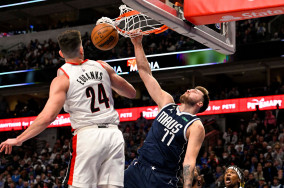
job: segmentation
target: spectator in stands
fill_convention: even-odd
[[[212,151],[212,153],[211,151],[208,159],[208,163],[207,163],[210,168],[211,168],[213,172],[215,172],[217,165],[218,167],[219,161],[219,160],[217,156],[216,156],[214,151]]]
[[[249,177],[248,181],[245,183],[245,187],[249,187],[247,186],[254,187],[258,187],[259,184],[258,183],[255,179],[253,173],[251,173],[250,172]]]
[[[276,143],[274,146],[274,150],[272,152],[272,158],[276,160],[279,160],[280,162],[279,166],[280,164],[281,168],[283,163],[282,162],[284,159],[284,153],[282,149],[281,148],[279,143]]]
[[[267,183],[271,183],[273,182],[273,178],[278,175],[278,173],[276,167],[272,166],[272,162],[271,160],[267,160],[265,164],[265,166],[263,170],[263,175],[265,179],[265,180]]]
[[[214,176],[215,180],[220,179],[218,178],[223,177],[223,171],[222,167],[218,165],[216,168],[216,170],[214,174]]]
[[[279,180],[279,183],[283,185],[284,185],[284,178],[283,169],[279,169],[278,172],[278,176],[277,176]]]
[[[258,163],[257,168],[255,172],[253,172],[255,180],[258,181],[259,181],[263,178],[264,180],[263,173],[262,164],[260,163]]]
[[[18,170],[14,170],[14,172],[11,178],[12,178],[13,182],[18,183],[20,178],[20,175]]]
[[[238,133],[235,131],[234,130],[231,140],[231,144],[235,145],[237,143],[238,139]]]
[[[266,185],[265,179],[263,177],[259,179],[259,184],[257,188],[264,188],[264,185]]]
[[[0,188],[4,188],[5,180],[3,176],[3,173],[0,173]]]
[[[143,116],[143,112],[140,112],[140,117],[137,119],[135,123],[137,131],[140,127],[145,127],[146,126],[148,122],[146,118]]]
[[[283,188],[283,185],[281,185],[277,176],[276,175],[273,179],[273,181],[271,187],[272,188]]]
[[[266,35],[266,24],[264,23],[260,23],[257,27],[257,32],[258,40],[262,40],[265,39]]]
[[[230,144],[231,140],[232,134],[233,133],[231,128],[228,128],[226,132],[224,132],[223,137],[223,138],[225,142],[224,144],[226,145]]]
[[[269,110],[265,112],[264,124],[264,128],[266,132],[270,132],[271,130],[276,128],[276,119],[274,115],[273,116],[272,111]]]
[[[214,146],[214,151],[217,157],[221,158],[222,156],[223,151],[224,153],[224,145],[222,139],[218,139],[217,142],[216,146]]]
[[[215,184],[215,180],[214,178],[212,169],[208,167],[209,166],[205,163],[202,163],[202,167],[200,171],[200,175],[202,175],[204,177],[205,181],[204,186],[210,188],[214,188]]]
[[[258,118],[258,114],[254,112],[252,117],[248,124],[247,131],[247,133],[250,133],[248,134],[252,133],[253,129],[254,131],[260,123],[260,119]]]
[[[238,98],[240,95],[239,91],[237,87],[233,87],[229,92],[229,98]]]
[[[224,151],[222,154],[222,158],[220,160],[220,165],[223,166],[227,166],[231,164],[231,157],[227,151]]]

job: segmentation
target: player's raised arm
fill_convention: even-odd
[[[152,74],[147,58],[146,58],[142,44],[142,37],[144,36],[137,36],[139,37],[131,38],[131,40],[134,46],[135,53],[137,66],[139,73],[139,74],[145,85],[151,97],[156,103],[159,107],[160,110],[164,105],[165,105],[169,103],[174,103],[173,97],[168,93],[163,90],[162,89],[157,81],[152,75]]]
[[[112,89],[118,93],[120,95],[125,97],[130,98],[132,99],[136,97],[136,91],[134,87],[128,82],[123,78],[117,74],[116,73],[111,67],[110,65],[103,61],[98,60],[98,62],[102,64],[103,66],[107,71],[110,77],[111,83],[112,85]]]
[[[205,131],[201,121],[197,120],[187,129],[186,137],[188,138],[188,144],[183,164],[183,175],[184,183],[183,188],[190,188],[192,185],[194,174],[194,170],[196,163],[196,159],[205,137]]]
[[[63,76],[59,76],[54,79],[51,84],[50,89],[50,95],[48,100],[43,110],[42,111],[31,125],[20,135],[16,138],[12,139],[8,139],[0,144],[0,152],[4,151],[5,149],[5,154],[10,154],[12,151],[12,146],[18,146],[22,145],[23,142],[35,136],[36,136],[44,130],[49,125],[53,122],[62,108],[66,98],[66,93],[68,89],[69,85],[69,82],[67,77]]]

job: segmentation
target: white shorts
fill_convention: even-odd
[[[70,185],[77,187],[86,188],[95,188],[99,185],[112,185],[119,186],[123,187],[125,158],[124,153],[124,139],[121,131],[116,127],[118,126],[111,125],[111,127],[105,128],[98,128],[98,126],[83,128],[76,132],[72,139],[72,154],[71,161],[69,165],[65,181]]]

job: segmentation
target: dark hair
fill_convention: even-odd
[[[60,48],[66,59],[67,58],[73,58],[78,57],[79,53],[79,49],[81,44],[82,44],[81,35],[80,31],[74,30],[67,30],[60,34],[59,34],[57,38],[59,45]]]
[[[209,93],[207,89],[201,86],[198,86],[194,88],[200,90],[203,94],[203,99],[202,103],[203,101],[203,106],[200,108],[199,113],[204,112],[208,107],[210,99],[209,97]]]

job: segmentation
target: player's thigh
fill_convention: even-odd
[[[124,141],[123,136],[120,130],[116,129],[117,130],[113,130],[113,132],[110,136],[111,141],[110,144],[108,154],[109,155],[105,156],[105,160],[102,164],[98,175],[98,185],[106,185],[123,186],[124,172],[125,161],[124,148]]]
[[[146,171],[145,170],[141,164],[139,164],[136,160],[125,170],[124,177],[124,188],[144,188],[148,187],[148,180],[144,177],[147,176],[148,172]]]
[[[155,179],[155,187],[160,188],[158,187],[169,188],[176,188],[178,180],[178,178],[177,177],[173,175],[169,175],[164,173],[159,172],[155,172],[154,171],[153,176],[156,176],[152,178]]]
[[[77,147],[72,150],[76,151],[74,156],[74,161],[71,161],[71,166],[69,175],[68,180],[68,184],[79,187],[83,187],[85,188],[93,186],[98,184],[98,174],[100,170],[101,164],[106,160],[105,156],[109,154],[106,148],[110,145],[110,140],[105,138],[107,133],[101,131],[101,129],[89,128],[90,129],[85,129],[77,133],[76,136],[77,137],[75,147]],[[71,169],[73,169],[72,173]]]

